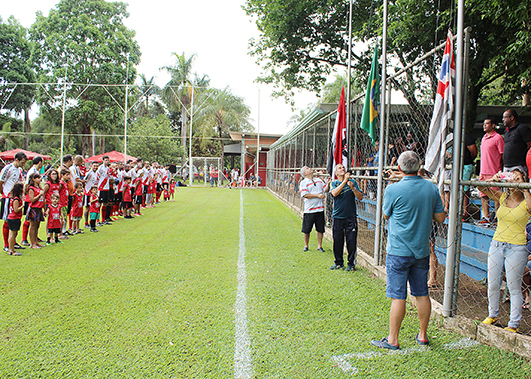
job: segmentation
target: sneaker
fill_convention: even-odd
[[[3,250],[4,251],[9,253],[10,252],[9,247],[4,247]]]
[[[325,252],[325,250],[321,247],[316,250],[320,252]]]
[[[428,339],[424,340],[419,339],[419,334],[417,334],[415,338],[415,339],[418,344],[418,345],[423,346],[427,346],[429,345],[429,341]]]
[[[81,230],[79,230],[75,233],[78,234],[83,234],[85,233]]]
[[[329,270],[334,270],[343,269],[344,267],[344,265],[341,265],[335,264],[329,268],[331,269]]]
[[[346,271],[353,271],[351,272],[355,271],[355,266],[353,265],[348,264],[345,270]]]
[[[58,239],[57,240],[56,238],[55,243],[62,243],[64,242]]]
[[[399,345],[393,345],[388,342],[387,337],[386,337],[381,340],[371,340],[371,344],[376,347],[385,349],[394,350],[399,350]]]
[[[483,324],[487,324],[491,325],[497,322],[498,318],[497,317],[493,317],[495,318],[488,316],[490,317],[488,317],[484,320],[482,322]]]
[[[94,229],[89,230],[92,232],[99,232],[99,230],[98,230],[94,228]]]
[[[17,243],[15,243],[14,248],[17,249],[24,249],[26,248],[22,246]]]
[[[51,245],[51,243],[52,242],[48,241],[46,243],[47,246]]]
[[[504,328],[504,330],[514,333],[518,333],[519,329],[520,328],[515,328],[508,326]]]
[[[490,224],[490,221],[486,218],[484,217],[482,218],[475,224],[480,225],[486,225]]]
[[[86,229],[90,228],[90,225],[89,224],[85,224],[84,228],[88,228]]]
[[[26,240],[22,240],[24,241],[21,241],[20,245],[25,246],[30,246],[30,243]]]
[[[309,248],[308,247],[304,247],[303,250],[303,252],[308,252],[309,250]]]

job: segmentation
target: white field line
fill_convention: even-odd
[[[358,374],[359,370],[352,365],[350,361],[355,360],[378,358],[387,355],[408,355],[414,353],[421,353],[428,352],[432,349],[428,347],[415,346],[414,347],[398,350],[385,350],[385,353],[378,351],[371,351],[363,353],[352,353],[334,356],[330,358],[335,362],[336,366],[343,370],[343,372],[353,375]],[[474,347],[481,344],[478,342],[467,337],[456,342],[443,345],[443,350],[456,350]]]
[[[238,283],[235,307],[235,344],[234,367],[234,377],[243,379],[252,378],[251,350],[251,344],[247,326],[247,313],[246,290],[246,270],[245,257],[246,253],[245,242],[245,235],[243,217],[243,197],[241,189],[240,192],[240,210],[239,233],[239,245],[238,268],[237,279]]]

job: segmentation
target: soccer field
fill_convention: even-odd
[[[386,336],[390,301],[385,299],[385,285],[363,269],[350,273],[327,269],[333,262],[332,243],[325,241],[325,253],[317,252],[314,232],[307,253],[302,252],[301,220],[265,190],[233,190],[217,188],[184,188],[176,192],[176,202],[163,203],[132,220],[122,219],[110,226],[102,226],[99,232],[75,236],[64,243],[37,250],[26,249],[21,257],[2,255],[0,259],[0,378],[229,378],[234,377],[275,378],[523,378],[531,376],[530,364],[512,354],[482,345],[430,325],[431,347],[420,349],[414,341],[417,325],[415,309],[409,308],[401,333],[401,352],[378,351],[368,341]]]

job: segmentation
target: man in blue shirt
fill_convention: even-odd
[[[428,278],[430,256],[429,241],[432,219],[440,223],[444,222],[446,216],[439,192],[435,185],[417,174],[420,167],[420,159],[417,153],[409,150],[401,154],[398,159],[399,169],[403,176],[400,182],[388,186],[385,191],[383,209],[384,216],[388,221],[387,257],[386,261],[387,279],[387,287],[386,294],[392,301],[390,312],[390,320],[389,335],[381,340],[371,340],[372,345],[382,348],[394,350],[399,349],[398,337],[401,325],[406,311],[407,283],[409,282],[411,295],[416,297],[417,308],[420,325],[420,330],[415,338],[418,344],[424,346],[428,345],[427,329],[431,311],[431,302],[428,295],[427,276]]]
[[[358,230],[357,223],[356,199],[361,200],[363,196],[356,181],[350,178],[350,173],[347,173],[344,165],[338,164],[335,168],[335,174],[338,179],[333,181],[329,178],[325,189],[326,193],[330,190],[334,198],[334,206],[332,215],[333,221],[332,234],[333,232],[333,248],[335,260],[334,264],[330,269],[335,270],[344,268],[343,252],[346,239],[348,258],[348,263],[346,271],[355,271],[357,251],[357,234]]]

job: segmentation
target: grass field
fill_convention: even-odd
[[[238,257],[240,250],[240,196],[243,196],[243,221],[245,240],[246,304],[253,378],[458,378],[523,378],[531,376],[530,365],[512,354],[485,346],[458,349],[444,348],[463,340],[461,336],[430,326],[431,346],[429,350],[418,350],[414,341],[417,325],[414,309],[410,309],[404,323],[401,338],[402,354],[378,353],[368,341],[387,335],[389,301],[385,298],[384,285],[364,269],[351,273],[327,270],[333,262],[330,242],[325,243],[326,253],[317,253],[315,235],[311,241],[310,252],[303,253],[299,218],[265,190],[237,190],[202,188],[185,188],[176,193],[176,202],[164,203],[145,211],[145,216],[131,220],[122,220],[100,229],[100,233],[75,236],[65,243],[34,251],[25,250],[22,257],[0,256],[0,378],[234,378],[235,344],[235,306],[238,283]]]

